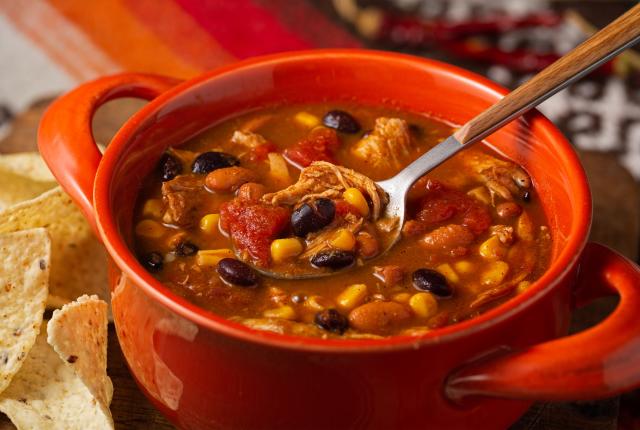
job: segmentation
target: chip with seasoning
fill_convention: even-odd
[[[34,181],[45,182],[55,182],[55,179],[38,152],[21,152],[23,153],[4,154],[0,154],[0,168],[13,173],[30,179]]]
[[[5,209],[17,203],[34,198],[56,186],[56,182],[35,180],[29,177],[21,175],[13,171],[7,169],[0,163],[0,194],[0,210]]]
[[[47,297],[51,248],[50,239],[45,229],[40,228],[0,235],[0,313],[1,317],[0,330],[0,393],[6,388],[23,364],[25,358],[32,347],[40,330]]]
[[[51,239],[51,271],[48,306],[58,307],[84,294],[96,294],[108,301],[107,282],[106,255],[103,247],[95,237],[90,226],[69,196],[57,187],[33,199],[19,203],[0,212],[0,234],[38,227],[46,227]],[[68,270],[72,266],[74,270]]]
[[[61,358],[65,359],[83,381],[92,394],[107,412],[113,394],[113,388],[110,378],[106,375],[107,355],[107,304],[96,296],[89,296],[85,295],[55,311],[47,326],[48,336],[47,340]]]
[[[14,377],[10,385],[0,396],[0,410],[6,414],[18,429],[54,429],[83,430],[114,429],[114,424],[108,407],[111,400],[112,384],[106,373],[106,349],[107,333],[106,304],[95,296],[89,297],[85,296],[55,312],[46,329],[40,332],[34,346],[28,354],[21,369]]]

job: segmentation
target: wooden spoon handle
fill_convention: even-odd
[[[496,130],[546,99],[639,40],[640,40],[640,4],[632,8],[624,14],[570,52],[562,57],[506,96],[497,103],[471,120],[454,133],[454,137],[462,144],[473,143],[486,137]]]

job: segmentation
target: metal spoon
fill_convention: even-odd
[[[384,254],[399,240],[405,217],[405,204],[408,190],[418,179],[450,158],[458,152],[487,137],[499,129],[625,50],[640,41],[640,5],[636,5],[609,25],[595,34],[566,55],[562,57],[460,128],[452,135],[407,166],[395,176],[378,184],[390,197],[382,217],[397,217],[399,221],[394,238],[388,241],[385,250],[378,255]],[[262,274],[273,278],[286,279],[306,279],[334,275],[348,269],[333,271],[323,271],[310,268],[308,272],[291,274],[277,272],[255,267]]]

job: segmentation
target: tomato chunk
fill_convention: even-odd
[[[445,221],[456,224],[461,224],[469,229],[476,235],[480,234],[488,229],[492,222],[491,216],[487,207],[475,199],[458,190],[452,189],[438,181],[432,180],[426,182],[426,195],[420,199],[416,219],[421,222],[430,227],[435,226]]]
[[[315,128],[309,133],[307,137],[303,139],[291,147],[287,148],[284,152],[285,156],[291,161],[303,167],[308,167],[313,161],[325,161],[335,163],[334,153],[339,148],[340,144],[339,138],[334,130],[326,128]]]
[[[221,226],[230,236],[236,248],[242,252],[246,252],[255,263],[262,266],[268,266],[270,259],[270,243],[287,227],[290,217],[290,212],[287,208],[268,205],[256,202],[251,202],[237,198],[222,204],[220,212],[220,220]]]

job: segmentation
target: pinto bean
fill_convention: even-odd
[[[390,331],[411,319],[411,312],[403,305],[397,302],[385,301],[373,301],[357,307],[350,312],[349,317],[349,321],[351,326],[363,332],[377,334],[389,334]]]
[[[426,249],[435,252],[448,252],[457,250],[459,248],[464,248],[472,243],[474,239],[473,233],[465,226],[454,224],[450,224],[436,229],[424,235],[420,242],[420,244]]]
[[[248,182],[243,184],[239,187],[237,195],[241,200],[250,201],[258,201],[266,192],[265,186],[259,183],[252,182]]]
[[[521,214],[522,208],[517,203],[511,202],[506,202],[496,205],[496,211],[497,215],[502,218],[510,218],[515,217]]]
[[[255,180],[256,176],[254,172],[248,169],[241,167],[234,166],[214,170],[206,176],[205,183],[208,189],[218,192],[232,192],[239,188],[241,185]]]

